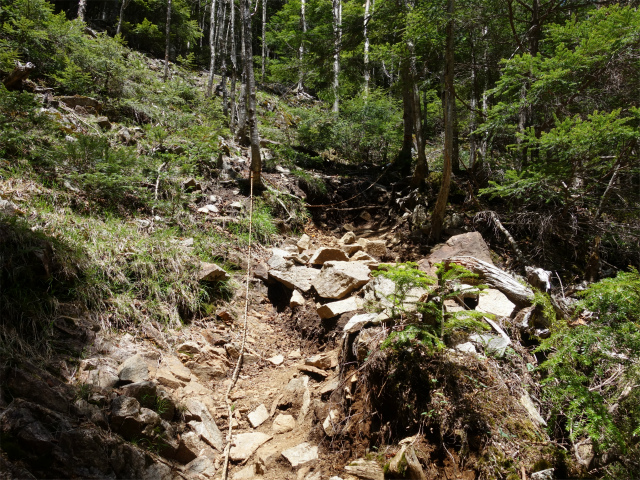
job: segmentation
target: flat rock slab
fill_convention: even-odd
[[[136,383],[149,380],[149,368],[144,358],[141,355],[137,354],[126,359],[120,367],[118,373],[119,379],[124,382]]]
[[[311,446],[308,442],[303,443],[283,451],[282,456],[287,459],[293,468],[311,461],[318,459],[318,446]]]
[[[469,337],[470,340],[484,347],[487,354],[493,355],[499,358],[503,357],[506,352],[506,348],[512,343],[501,336],[496,336],[488,334],[481,334],[483,335],[474,334]]]
[[[476,310],[485,313],[490,313],[499,316],[510,317],[513,311],[516,307],[514,303],[509,300],[503,293],[496,289],[489,288],[479,296],[479,301]]]
[[[290,289],[297,289],[305,293],[309,291],[313,283],[320,273],[317,269],[300,266],[288,266],[288,268],[276,269],[269,270],[269,276]]]
[[[237,462],[246,460],[262,445],[271,439],[273,436],[259,432],[252,432],[250,433],[243,433],[236,435],[233,439],[233,445],[230,450],[230,459]]]
[[[281,354],[279,354],[275,356],[268,359],[269,362],[276,366],[282,365],[284,361],[284,356]]]
[[[321,247],[315,252],[309,260],[309,263],[313,265],[322,265],[328,261],[348,261],[349,259],[345,252],[340,249],[336,248],[328,247]]]
[[[308,365],[325,370],[334,367],[338,364],[336,355],[318,354],[311,357],[305,358],[305,365]]]
[[[353,316],[343,327],[343,331],[349,333],[355,332],[361,330],[363,327],[372,322],[378,317],[378,313],[369,313],[365,314],[361,314]]]
[[[316,310],[321,319],[326,319],[334,317],[343,313],[351,312],[362,308],[364,303],[361,299],[355,297],[351,297],[346,299],[322,305]]]
[[[471,256],[493,265],[490,254],[489,248],[479,232],[470,232],[464,234],[453,236],[443,244],[436,245],[428,256],[419,262],[419,268],[430,275],[435,276],[436,269],[435,264],[456,256]]]
[[[266,408],[265,404],[261,404],[253,411],[248,414],[248,418],[250,423],[253,428],[256,428],[264,423],[269,417],[269,413]]]
[[[330,261],[324,264],[321,270],[313,280],[312,284],[320,296],[324,298],[341,299],[354,290],[368,283],[370,279],[370,269],[365,265],[358,262]]]
[[[362,238],[357,241],[363,248],[366,253],[379,260],[387,254],[387,249],[386,244],[384,240],[370,240]]]

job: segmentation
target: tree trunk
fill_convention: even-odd
[[[244,22],[244,2],[247,0],[240,0],[240,47],[242,63],[242,70],[240,86],[240,92],[238,96],[237,114],[238,116],[236,135],[242,145],[246,145],[250,144],[250,139],[247,132],[247,67],[248,63],[247,59],[248,55],[246,50]]]
[[[247,100],[246,104],[247,108],[246,117],[249,125],[251,149],[251,165],[252,183],[254,187],[259,187],[262,185],[261,178],[261,164],[260,143],[256,112],[256,90],[253,64],[252,45],[251,15],[250,10],[250,0],[242,0],[243,7],[242,14],[244,38],[245,62],[245,68],[247,87]]]
[[[265,82],[265,75],[266,49],[266,31],[267,9],[267,0],[262,0],[262,40],[261,63],[261,80],[264,85]]]
[[[227,30],[224,36],[224,45],[222,53],[221,74],[221,78],[220,87],[222,91],[223,101],[223,115],[228,118],[229,112],[227,82],[228,73],[227,62],[227,58],[229,47],[229,32],[230,26],[228,21],[227,26]],[[233,9],[233,5],[230,0],[229,1],[230,4]],[[221,28],[224,30],[224,23]]]
[[[470,256],[456,256],[445,261],[445,265],[452,263],[459,264],[479,276],[479,280],[465,279],[469,283],[481,282],[495,288],[500,291],[512,302],[519,307],[525,307],[532,304],[534,293],[529,287],[523,285],[506,272],[488,263]]]
[[[236,102],[237,65],[237,47],[235,35],[235,0],[230,0],[231,11],[230,14],[230,29],[231,51],[230,58],[232,71],[230,91],[230,130],[235,133],[237,125],[237,118],[238,114]]]
[[[164,70],[163,81],[166,82],[168,75],[169,63],[170,41],[170,33],[171,11],[171,0],[167,0],[167,5],[166,28],[166,34],[165,57],[165,65]]]
[[[297,92],[302,92],[304,89],[304,70],[303,66],[304,58],[304,43],[307,30],[306,13],[306,4],[305,0],[301,0],[301,12],[300,21],[303,34],[301,40],[299,48],[299,71],[298,84],[296,88]]]
[[[447,4],[448,20],[446,28],[445,81],[445,100],[446,104],[445,115],[445,131],[444,162],[441,187],[437,199],[431,218],[431,228],[430,237],[432,241],[436,242],[440,240],[449,192],[452,167],[454,124],[455,93],[454,84],[454,0],[447,0]]]
[[[364,90],[365,97],[368,96],[369,92],[370,72],[369,67],[369,45],[368,28],[368,24],[370,17],[371,0],[365,0],[364,25]]]
[[[79,0],[78,4],[77,17],[80,21],[85,21],[86,5],[87,0]]]
[[[215,41],[216,19],[215,20],[216,4],[216,0],[211,0],[210,19],[209,41],[210,45],[210,68],[207,86],[206,95],[209,98],[212,94],[214,75],[215,60],[216,56]]]
[[[333,0],[333,20],[334,42],[333,88],[334,96],[334,101],[332,111],[336,113],[339,111],[339,77],[340,63],[339,61],[340,57],[342,30],[342,4],[341,0]]]
[[[408,62],[403,62],[400,72],[402,87],[403,111],[403,141],[401,149],[396,160],[400,170],[404,176],[410,173],[412,158],[412,154],[414,122],[413,106],[414,106],[412,89],[409,84],[411,79],[408,64]]]
[[[23,64],[17,62],[17,64],[13,71],[6,77],[3,81],[4,86],[8,89],[12,89],[13,87],[20,86],[21,82],[29,76],[31,72],[35,70],[35,65],[30,62]]]
[[[474,132],[477,128],[477,107],[478,103],[477,98],[478,87],[477,82],[477,70],[475,48],[473,37],[471,37],[471,91],[470,106],[471,108],[469,122],[469,162],[468,169],[472,171],[474,169],[476,160],[476,135]]]
[[[425,142],[423,134],[422,121],[422,111],[420,105],[420,101],[419,94],[416,82],[417,76],[417,72],[415,56],[415,49],[412,41],[407,41],[410,68],[409,77],[409,81],[411,94],[414,132],[416,140],[417,154],[417,162],[411,182],[411,187],[415,188],[421,185],[428,174],[428,166],[425,151]]]
[[[455,107],[455,95],[453,99],[454,104],[452,109],[453,121],[453,136],[452,143],[453,141],[452,152],[452,172],[456,173],[460,172],[459,140],[459,125],[457,111]]]
[[[120,10],[116,31],[116,35],[120,34],[121,32],[122,23],[124,14],[124,11],[128,5],[128,4],[130,0],[122,0],[120,8]]]

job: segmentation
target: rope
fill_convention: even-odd
[[[253,189],[252,171],[249,172],[250,192],[249,225],[249,238],[246,281],[244,319],[243,334],[239,356],[232,376],[232,380],[226,392],[225,399],[228,411],[228,424],[227,441],[224,452],[224,461],[222,475],[222,480],[227,480],[228,474],[229,459],[232,437],[232,427],[233,407],[229,395],[236,384],[241,370],[246,341],[248,317],[249,293],[251,258],[252,236]]]

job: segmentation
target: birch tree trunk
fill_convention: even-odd
[[[238,116],[237,130],[236,134],[241,144],[246,145],[250,144],[250,139],[247,130],[247,74],[248,56],[246,48],[245,38],[246,34],[244,26],[244,4],[246,0],[239,0],[240,8],[240,48],[242,64],[242,69],[240,91],[238,98],[237,112]]]
[[[370,17],[371,0],[366,0],[365,2],[364,23],[363,27],[364,33],[363,32],[364,40],[364,89],[365,97],[368,96],[369,92],[370,73],[369,66],[369,49],[368,24]]]
[[[77,17],[79,20],[83,21],[85,20],[86,6],[86,1],[88,0],[79,0],[78,4]]]
[[[214,78],[214,71],[216,54],[215,41],[216,20],[215,16],[216,10],[216,0],[211,0],[210,19],[209,41],[210,45],[210,68],[208,80],[207,85],[206,96],[209,97],[212,95],[213,82]]]
[[[261,164],[260,143],[256,112],[256,90],[253,63],[250,0],[242,0],[243,7],[242,12],[245,58],[245,69],[247,88],[247,96],[246,105],[247,109],[246,116],[250,132],[251,152],[251,163],[252,183],[254,187],[259,187],[262,185],[261,178]]]
[[[266,28],[267,6],[267,0],[262,0],[262,40],[261,63],[261,80],[263,84],[265,81],[265,73],[266,51]]]
[[[303,81],[304,83],[304,72],[303,64],[304,58],[304,43],[307,30],[306,13],[306,0],[301,0],[301,14],[300,18],[301,28],[303,33],[300,44],[299,49],[299,69],[298,84],[296,88],[297,92],[302,92],[304,89]]]
[[[236,96],[237,70],[237,47],[235,35],[235,0],[229,0],[231,8],[230,17],[230,29],[231,51],[230,56],[232,73],[231,71],[230,102],[230,130],[235,133],[237,124],[237,113]]]
[[[121,32],[122,23],[124,14],[124,11],[128,5],[128,4],[130,0],[122,0],[120,8],[119,16],[116,31],[116,35],[120,34]]]
[[[223,101],[223,115],[228,118],[229,112],[229,107],[228,103],[229,99],[227,85],[228,72],[227,63],[227,57],[229,49],[229,38],[230,22],[227,22],[226,34],[224,34],[224,38],[223,49],[221,57],[221,78],[220,87],[222,91]],[[233,5],[231,0],[227,0],[231,7],[233,10]],[[224,32],[224,22],[221,28]],[[225,8],[226,10],[226,3]]]
[[[170,33],[171,11],[171,0],[167,0],[167,6],[166,29],[166,34],[165,57],[165,63],[164,70],[163,81],[166,82],[168,75],[169,62],[170,42]]]
[[[334,41],[334,61],[333,70],[334,76],[333,81],[334,101],[332,111],[336,113],[339,111],[339,79],[340,63],[339,61],[340,57],[342,30],[342,5],[341,0],[333,0],[333,19]]]
[[[476,47],[473,35],[471,41],[471,89],[469,126],[470,131],[469,136],[469,161],[468,170],[474,170],[476,159],[476,135],[474,132],[477,128],[477,106],[478,102],[477,95],[478,90],[477,79],[477,72],[476,55],[475,51]]]
[[[446,103],[445,118],[445,131],[444,160],[442,180],[441,186],[433,212],[431,216],[431,228],[430,237],[433,242],[439,241],[441,236],[443,222],[447,205],[451,179],[453,147],[455,95],[454,84],[454,17],[454,0],[447,0],[447,6],[448,20],[446,28],[445,80],[445,99]]]

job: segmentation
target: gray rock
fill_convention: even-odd
[[[105,388],[109,389],[114,387],[118,383],[119,379],[116,369],[108,365],[103,364],[98,366],[95,370],[91,370],[88,375],[87,383],[95,386],[101,388]]]
[[[467,342],[465,343],[459,344],[454,347],[458,351],[468,353],[477,353],[475,346],[471,342]]]
[[[299,266],[293,266],[290,264],[281,269],[271,269],[269,272],[269,276],[290,289],[297,289],[305,293],[311,289],[312,284],[319,275],[321,273],[316,269]]]
[[[354,290],[368,283],[370,278],[369,275],[369,268],[362,264],[355,262],[331,261],[325,263],[320,272],[312,282],[313,286],[321,297],[326,298],[341,299]]]
[[[363,307],[364,303],[362,300],[356,297],[350,297],[346,299],[325,304],[317,308],[317,312],[321,319],[325,319],[334,317],[343,313],[351,312],[359,309]]]
[[[193,355],[202,353],[202,350],[200,346],[195,342],[191,341],[187,341],[177,346],[176,350],[181,353],[192,354],[194,354]]]
[[[253,432],[249,433],[242,433],[233,437],[233,445],[230,450],[230,459],[235,462],[247,460],[259,447],[271,439],[272,436],[259,432]]]
[[[265,405],[261,404],[253,411],[248,414],[248,419],[252,427],[256,428],[263,424],[270,416]]]
[[[487,354],[500,358],[505,357],[506,349],[510,345],[509,341],[501,336],[497,336],[488,334],[481,334],[483,335],[474,334],[469,337],[470,340],[484,347]]]
[[[363,251],[358,251],[348,260],[352,262],[356,261],[364,264],[370,267],[376,267],[379,265],[379,261],[367,253]]]
[[[204,404],[197,400],[189,397],[184,403],[186,408],[185,415],[185,420],[189,421],[193,420],[202,423],[205,429],[204,433],[200,432],[204,441],[222,453],[224,443],[223,436],[216,424],[214,418]]]
[[[110,130],[112,126],[110,122],[106,116],[101,116],[96,119],[96,122],[101,129],[106,130]]]
[[[305,359],[305,365],[309,365],[321,369],[328,369],[337,366],[337,360],[334,356],[325,354],[318,354]]]
[[[242,469],[234,473],[231,480],[253,480],[263,478],[258,475],[255,462],[254,464],[249,465]]]
[[[198,457],[203,446],[199,435],[195,432],[187,432],[182,435],[180,439],[180,443],[177,450],[174,455],[174,458],[179,462],[185,464],[189,463]]]
[[[551,469],[547,469],[533,473],[530,475],[530,479],[533,480],[553,480],[555,479],[554,468],[549,468]]]
[[[321,247],[313,254],[309,260],[309,263],[313,265],[322,265],[328,261],[349,261],[348,256],[341,249],[329,247]]]
[[[306,442],[305,442],[283,451],[282,456],[287,459],[293,468],[295,468],[301,465],[318,459],[318,446],[313,446]]]
[[[186,465],[185,466],[183,471],[188,475],[195,476],[203,476],[206,478],[213,478],[216,472],[215,466],[212,460],[207,457],[203,456],[193,460]]]
[[[200,266],[200,270],[197,277],[199,281],[205,281],[212,282],[225,281],[230,279],[230,275],[222,268],[215,264],[211,263],[201,262]]]
[[[268,359],[267,360],[274,365],[277,366],[281,365],[284,361],[284,356],[281,354],[279,354],[275,356]]]
[[[331,410],[325,419],[322,425],[323,429],[327,436],[332,437],[340,432],[339,423],[339,410]]]
[[[136,399],[143,404],[155,401],[156,395],[156,386],[153,382],[147,381],[142,381],[144,382],[139,382],[128,384],[122,387],[123,396],[132,397]]]
[[[136,354],[125,360],[119,369],[118,374],[120,381],[130,383],[134,383],[149,380],[149,369],[147,364],[142,355]]]
[[[419,262],[420,269],[426,272],[430,275],[435,276],[436,269],[435,264],[455,256],[471,256],[488,263],[493,264],[488,246],[479,232],[471,232],[451,237],[445,244],[436,245],[428,256]]]
[[[349,256],[353,255],[358,252],[363,251],[363,247],[359,244],[355,243],[351,244],[345,245],[341,245],[340,248]]]

